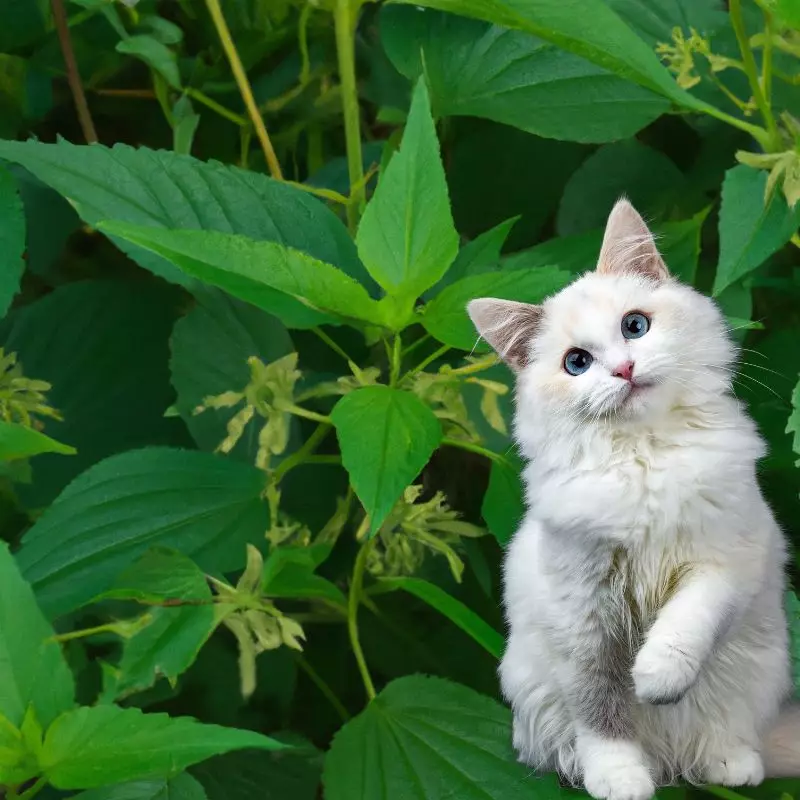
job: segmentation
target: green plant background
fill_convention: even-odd
[[[477,340],[464,305],[485,294],[536,303],[594,265],[610,205],[626,193],[651,222],[672,273],[719,301],[743,350],[734,385],[770,444],[758,478],[793,544],[799,541],[800,363],[800,7],[795,0],[432,0],[378,4],[354,0],[0,0],[0,702],[0,795],[12,800],[65,797],[114,800],[405,800],[561,798],[578,792],[516,763],[510,745],[510,714],[500,701],[495,669],[504,644],[499,562],[522,511],[519,459],[509,436],[513,376]],[[800,792],[796,781],[772,781],[756,789],[671,787],[660,795],[781,798]],[[786,605],[792,631],[800,633],[800,600],[790,591]]]

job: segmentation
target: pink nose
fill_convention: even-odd
[[[623,379],[629,381],[632,379],[634,367],[634,362],[629,360],[619,365],[613,370],[612,375]]]

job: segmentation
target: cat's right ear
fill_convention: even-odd
[[[519,302],[490,298],[471,300],[467,307],[467,311],[479,333],[514,371],[519,371],[525,367],[529,361],[531,340],[540,324],[542,315],[542,307]]]

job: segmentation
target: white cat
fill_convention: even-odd
[[[513,742],[521,760],[540,770],[556,769],[573,782],[582,780],[590,795],[611,800],[647,800],[658,784],[681,778],[697,783],[758,784],[767,775],[800,776],[800,711],[780,712],[792,691],[784,603],[785,540],[758,488],[755,463],[766,451],[752,421],[730,391],[735,350],[722,314],[711,300],[671,278],[645,223],[629,203],[621,199],[609,217],[597,268],[538,306],[493,299],[473,300],[468,310],[479,332],[517,373],[515,437],[528,463],[524,473],[528,511],[508,550],[505,563],[505,605],[510,631],[500,670],[502,689],[514,712]]]

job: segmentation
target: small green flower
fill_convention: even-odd
[[[789,208],[794,208],[800,198],[800,149],[794,148],[780,153],[764,154],[751,153],[746,151],[738,151],[735,156],[739,162],[757,169],[769,170],[765,191],[764,202],[768,203],[777,187],[780,183]]]
[[[6,353],[0,346],[0,419],[9,422],[15,422],[41,431],[43,424],[36,416],[46,417],[57,420],[63,419],[59,412],[47,404],[45,393],[51,389],[51,385],[45,381],[26,378],[23,374],[21,365],[17,361],[16,353]]]

